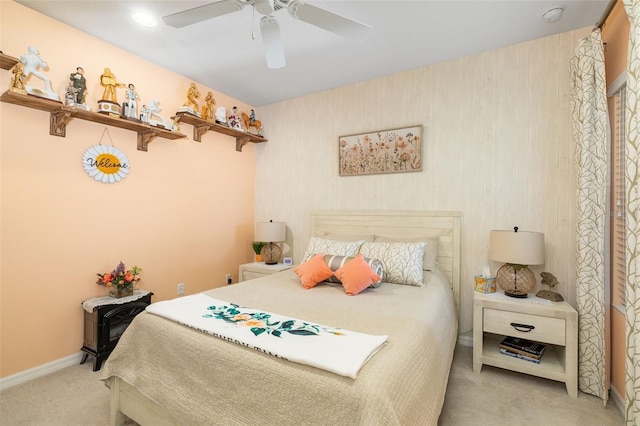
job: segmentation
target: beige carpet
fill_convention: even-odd
[[[439,425],[446,426],[471,425],[475,426],[512,425],[525,424],[551,426],[618,426],[623,424],[623,418],[611,404],[606,409],[598,398],[580,393],[577,400],[569,399],[564,384],[484,366],[481,374],[472,373],[472,350],[468,347],[458,346],[452,370],[444,406]],[[11,388],[0,393],[0,425],[7,426],[100,426],[109,424],[109,391],[92,370],[92,363],[88,362],[83,365],[72,366],[49,375]]]

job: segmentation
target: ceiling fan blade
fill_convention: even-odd
[[[342,16],[303,2],[299,0],[292,0],[288,6],[288,10],[291,16],[295,18],[339,35],[344,37],[362,39],[369,33],[370,26]]]
[[[238,11],[242,9],[245,4],[239,0],[222,0],[179,12],[162,17],[164,23],[175,28],[179,28],[220,16]]]
[[[275,18],[272,15],[262,16],[260,23],[261,31],[267,66],[270,69],[278,69],[284,67],[286,63],[279,25]]]

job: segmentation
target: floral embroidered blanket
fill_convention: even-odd
[[[283,359],[308,365],[354,379],[364,364],[386,343],[388,336],[375,336],[311,323],[298,319],[240,306],[232,303],[213,298],[205,294],[198,294],[166,301],[151,304],[145,309],[150,313],[163,317],[222,339]]]

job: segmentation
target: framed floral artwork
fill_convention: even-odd
[[[422,125],[403,128],[365,133],[339,137],[339,176],[345,176],[422,171]]]

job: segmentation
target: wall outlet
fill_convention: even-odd
[[[177,293],[178,295],[182,295],[184,294],[185,284],[183,283],[179,283],[177,286]]]
[[[232,284],[232,275],[229,273],[227,273],[225,278],[226,280],[226,284]]]

